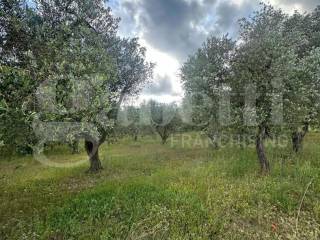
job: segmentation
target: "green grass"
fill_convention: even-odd
[[[145,137],[137,142],[124,139],[113,145],[102,147],[101,156],[105,170],[96,175],[85,174],[86,165],[73,168],[61,169],[47,167],[39,163],[31,157],[17,157],[11,160],[5,159],[0,162],[0,239],[161,239],[320,239],[320,135],[310,133],[306,140],[303,152],[296,155],[290,152],[290,148],[277,148],[268,146],[268,155],[272,165],[272,174],[263,177],[258,174],[259,169],[254,149],[250,147],[245,149],[224,147],[218,150],[203,147],[196,141],[192,141],[182,147],[181,136],[177,135],[164,146],[155,137]],[[72,162],[86,158],[85,154],[71,155],[69,149],[61,146],[46,154],[53,160],[61,162]],[[196,133],[191,136],[196,139]],[[306,190],[311,181],[310,187]]]

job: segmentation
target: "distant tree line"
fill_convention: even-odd
[[[138,140],[139,136],[151,135],[155,134],[159,135],[162,144],[166,144],[168,139],[172,134],[176,133],[189,131],[194,130],[191,126],[184,122],[181,115],[182,108],[175,103],[169,103],[169,104],[158,102],[154,100],[150,100],[149,102],[144,102],[138,106],[126,106],[122,108],[119,112],[118,119],[116,126],[116,134],[121,136],[131,136],[134,141]]]

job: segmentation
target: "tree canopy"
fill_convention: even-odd
[[[262,8],[251,17],[240,20],[240,35],[236,42],[226,36],[219,38],[211,36],[195,54],[191,56],[181,69],[182,81],[188,96],[200,96],[204,101],[197,100],[193,110],[204,124],[203,129],[211,136],[217,136],[221,130],[239,132],[243,135],[255,131],[255,144],[262,173],[267,173],[271,169],[264,148],[265,140],[272,137],[280,132],[284,134],[293,133],[293,144],[304,136],[311,118],[316,123],[319,110],[318,98],[319,94],[320,49],[317,41],[319,34],[319,7],[311,14],[301,14],[297,12],[290,17],[281,10],[268,5],[262,4]]]
[[[29,7],[24,0],[3,0],[1,4],[1,60],[1,87],[5,89],[1,94],[0,104],[6,107],[5,114],[1,113],[1,118],[5,126],[11,127],[12,138],[17,138],[18,128],[14,129],[15,124],[4,121],[12,104],[16,104],[15,108],[24,113],[16,116],[17,121],[28,122],[29,129],[32,124],[38,138],[44,138],[38,147],[45,141],[55,141],[59,134],[71,140],[80,136],[86,138],[85,145],[91,164],[90,171],[97,171],[102,169],[98,154],[99,146],[104,143],[112,129],[120,105],[126,97],[137,94],[152,76],[153,64],[146,61],[145,50],[139,43],[138,38],[128,39],[121,39],[117,34],[119,19],[113,17],[110,9],[105,1],[99,0],[59,0],[55,1],[43,0],[36,0],[33,7]],[[54,127],[57,137],[45,133],[49,127]],[[75,123],[77,130],[72,132],[69,127],[71,123]],[[8,138],[2,137],[4,144],[10,145]],[[5,92],[10,90],[10,98],[6,97]],[[0,136],[8,136],[3,131]],[[13,97],[19,96],[19,102]],[[50,124],[54,122],[60,124]],[[30,114],[26,115],[29,110]]]

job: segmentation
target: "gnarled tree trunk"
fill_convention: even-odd
[[[103,168],[101,162],[99,158],[99,147],[100,147],[99,143],[93,142],[86,140],[85,141],[85,148],[88,155],[89,156],[90,166],[89,170],[86,172],[92,173],[96,173],[102,170]]]
[[[268,174],[270,171],[270,165],[265,152],[264,142],[266,135],[266,130],[264,126],[259,126],[259,128],[256,140],[256,149],[260,166],[262,175],[263,174]]]
[[[302,133],[298,131],[293,133],[292,134],[292,143],[293,151],[297,153],[301,150],[302,146],[302,143],[303,139],[301,134]]]
[[[133,130],[133,139],[136,143],[138,140],[138,138],[139,132],[137,128]]]
[[[89,157],[90,167],[87,172],[90,173],[97,173],[104,169],[103,168],[99,157],[99,147],[105,142],[108,135],[108,133],[104,126],[98,123],[98,131],[100,135],[100,139],[98,141],[87,135],[85,137],[85,149]],[[107,115],[108,119],[112,119],[114,120],[116,119],[122,102],[125,96],[125,90],[120,94],[120,98],[119,100],[113,107],[111,111],[109,111]]]
[[[161,141],[163,146],[164,145],[165,145],[167,141],[167,138],[165,137],[163,137]]]
[[[211,145],[213,149],[219,149],[219,147],[220,147],[218,142],[219,134],[215,132],[216,133],[212,133],[212,132],[207,135],[210,140]]]
[[[304,138],[307,133],[309,129],[309,124],[307,123],[305,123],[303,129],[302,127],[302,131],[297,131],[292,133],[292,141],[293,151],[297,153],[302,149],[303,143]]]
[[[71,145],[72,153],[73,154],[78,154],[80,152],[79,149],[79,140],[75,140],[69,145]]]
[[[167,130],[167,126],[156,126],[155,128],[157,132],[161,138],[161,141],[163,145],[165,145],[167,141],[167,140],[170,135],[169,131]]]

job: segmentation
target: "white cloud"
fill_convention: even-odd
[[[156,63],[154,74],[155,78],[154,81],[160,81],[164,78],[170,79],[172,91],[167,94],[159,93],[159,95],[143,94],[136,101],[140,102],[144,100],[154,99],[163,102],[181,101],[183,92],[180,82],[179,73],[180,66],[188,54],[192,54],[197,47],[200,47],[206,36],[213,34],[219,35],[229,32],[231,36],[236,36],[238,27],[237,20],[242,17],[248,17],[254,10],[258,8],[260,0],[152,0],[110,0],[115,15],[121,17],[120,28],[120,34],[125,37],[139,37],[141,44],[147,48],[147,60]],[[270,3],[276,7],[281,7],[286,13],[292,13],[296,10],[300,11],[311,10],[319,4],[319,0],[261,0],[266,3]],[[160,86],[160,82],[156,83]]]
[[[177,59],[170,55],[161,51],[156,49],[148,44],[144,39],[140,39],[141,44],[147,48],[147,52],[146,56],[147,60],[155,63],[156,65],[154,71],[154,76],[160,76],[154,78],[154,81],[161,78],[168,77],[171,82],[173,93],[168,93],[168,95],[162,93],[161,96],[153,95],[142,95],[140,101],[145,100],[155,99],[161,102],[170,103],[168,102],[179,101],[182,99],[183,92],[182,88],[180,84],[179,71],[181,63]]]
[[[266,3],[270,2],[273,5],[280,8],[284,11],[289,14],[293,14],[295,10],[302,12],[308,9],[305,8],[307,7],[302,6],[304,5],[300,3],[296,3],[288,4],[288,1],[286,4],[284,1],[278,0],[271,0],[269,1],[265,1]]]

